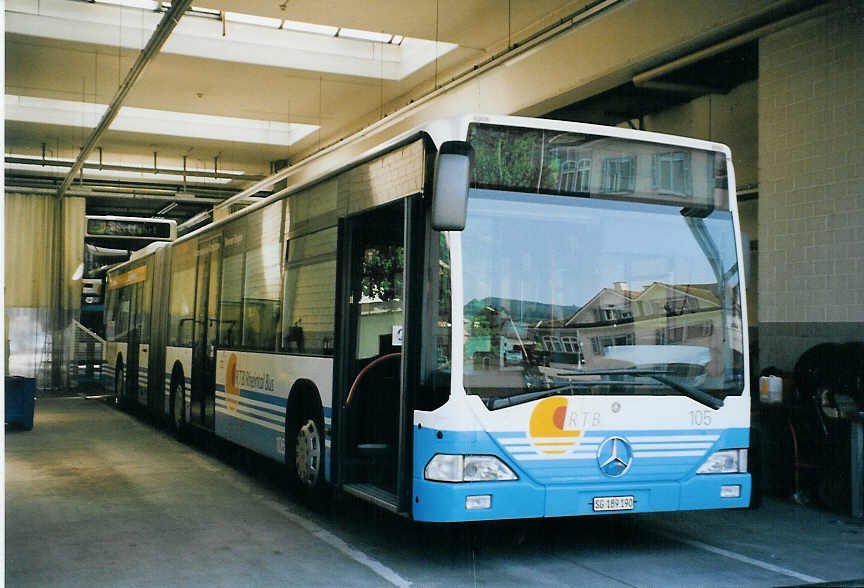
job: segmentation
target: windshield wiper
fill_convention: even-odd
[[[688,384],[667,377],[675,372],[667,370],[657,370],[626,368],[618,368],[616,369],[602,369],[571,372],[563,372],[555,375],[562,376],[601,375],[621,375],[644,376],[649,377],[664,384],[689,398],[717,411],[724,405],[724,399],[720,398]]]
[[[507,397],[500,397],[491,399],[489,408],[496,409],[506,407],[556,395],[568,390],[571,390],[577,387],[585,387],[586,383],[574,382],[552,388],[523,393]]]
[[[664,384],[686,396],[712,409],[717,410],[721,408],[724,404],[724,399],[713,395],[691,385],[676,381],[661,375],[650,375],[654,379]]]

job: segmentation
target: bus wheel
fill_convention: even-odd
[[[320,429],[313,418],[307,418],[304,424],[299,427],[295,440],[295,473],[301,487],[305,489],[312,489],[317,487],[323,475],[321,470],[324,457]]]
[[[176,380],[172,382],[171,414],[171,421],[172,431],[175,437],[179,440],[183,440],[185,432],[185,391],[182,381]]]
[[[118,363],[115,370],[115,377],[114,400],[116,406],[123,407],[125,404],[125,400],[123,392],[124,372],[122,363]]]

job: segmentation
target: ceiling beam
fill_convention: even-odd
[[[786,18],[752,30],[732,38],[695,52],[670,62],[633,76],[632,81],[636,87],[648,87],[657,78],[698,62],[751,42],[783,29],[824,14],[831,8],[827,3]]]
[[[56,198],[61,199],[84,164],[88,156],[116,117],[126,98],[143,70],[162,47],[191,3],[191,0],[175,0],[160,21],[144,49],[140,53],[135,63],[120,86],[99,123],[88,139],[56,193]]]

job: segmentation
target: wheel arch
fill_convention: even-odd
[[[312,414],[319,422],[322,426],[324,423],[324,416],[323,405],[318,387],[310,380],[302,378],[296,381],[292,386],[286,405],[286,433],[291,429],[291,425],[296,423],[302,414]]]
[[[186,384],[184,371],[182,363],[176,359],[172,367],[168,400],[169,402],[169,408],[168,415],[169,419],[173,419],[173,415],[175,408],[175,388],[177,383],[181,383],[184,395],[186,392]],[[185,408],[185,397],[183,400],[183,405]]]
[[[185,390],[185,376],[183,366],[181,360],[175,360],[171,371],[171,375],[172,391],[173,393],[173,384],[178,380],[182,382]]]

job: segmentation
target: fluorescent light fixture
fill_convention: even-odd
[[[320,128],[315,125],[197,114],[129,107],[122,107],[109,130],[216,140],[224,142],[237,142],[284,146],[289,146]],[[91,128],[95,128],[107,108],[107,105],[52,99],[7,95],[5,99],[6,119],[15,121]]]
[[[330,36],[335,36],[339,30],[337,27],[300,22],[288,20],[284,20],[281,27],[286,30]]]
[[[393,34],[380,33],[347,28],[340,28],[338,34],[339,37],[367,41],[383,43],[389,43],[393,37]]]
[[[231,12],[225,12],[225,19],[231,22],[235,22],[269,28],[280,28],[282,21],[281,19]]]

